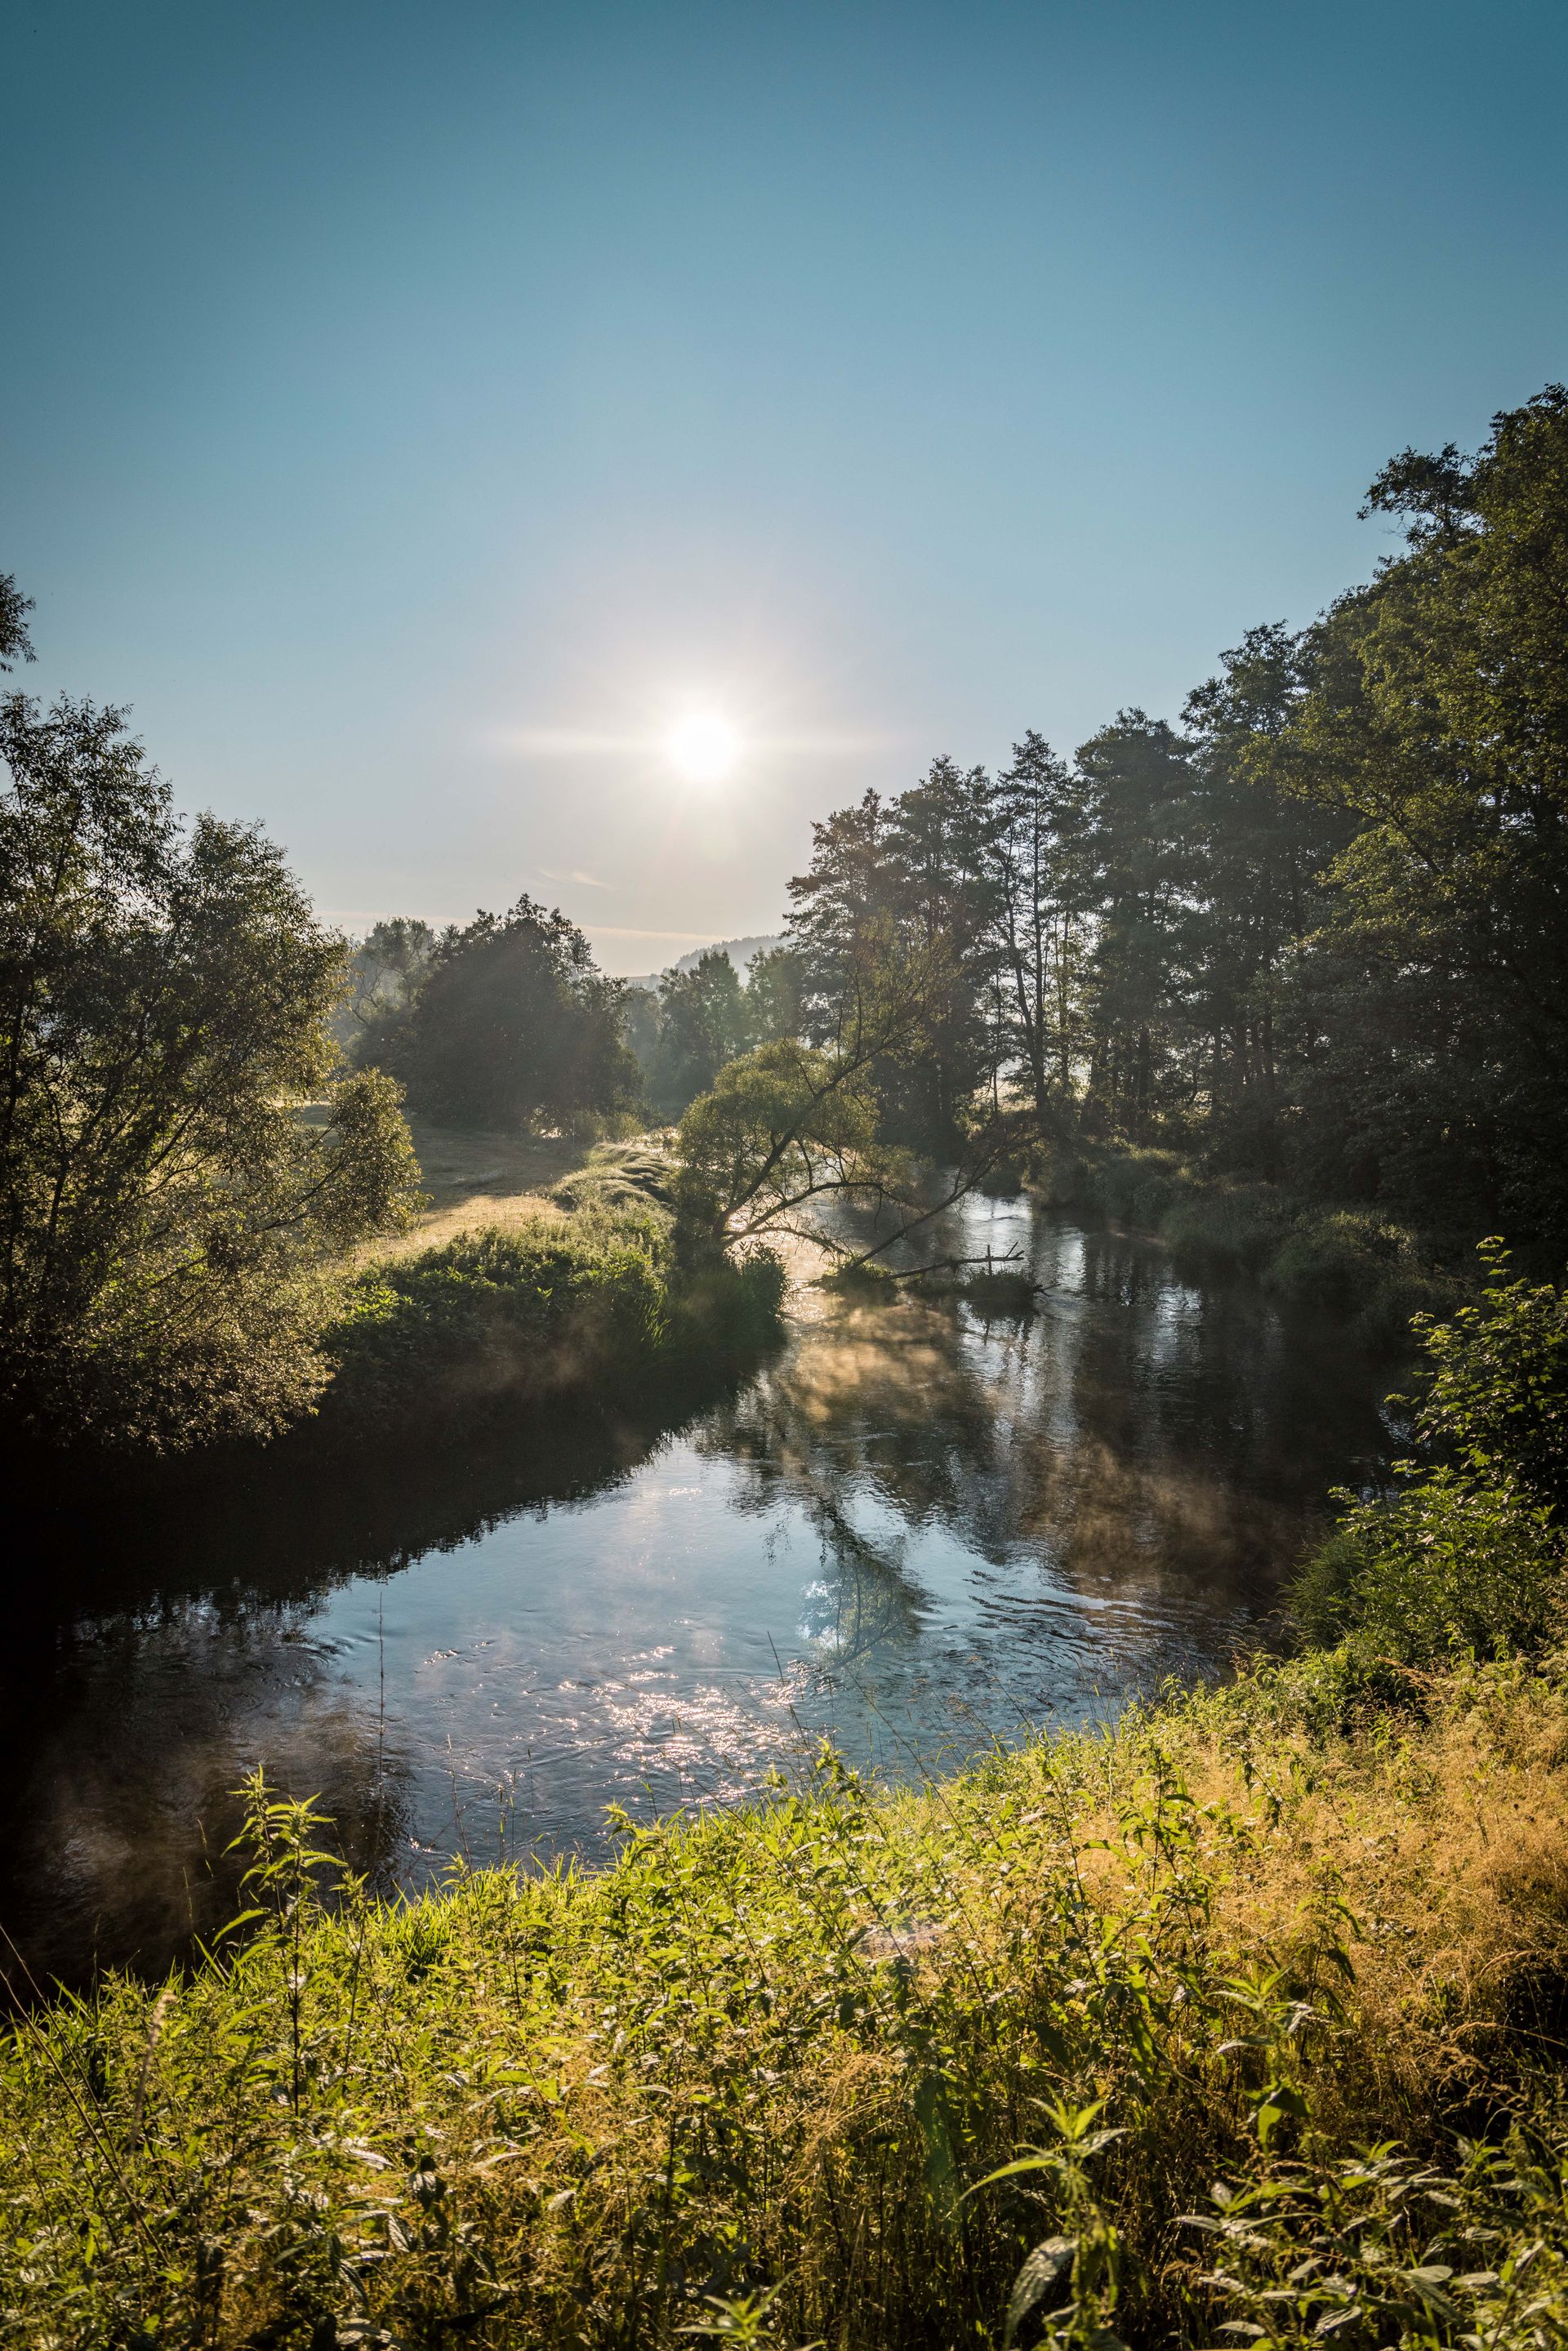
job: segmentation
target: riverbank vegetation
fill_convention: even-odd
[[[684,1356],[755,1350],[775,1333],[784,1277],[777,1257],[758,1249],[738,1261],[716,1252],[696,1264],[682,1262],[671,1198],[674,1170],[667,1155],[647,1148],[601,1146],[533,1211],[506,1225],[478,1224],[438,1245],[371,1259],[352,1274],[324,1342],[333,1373],[321,1411],[323,1434],[332,1439],[406,1423],[412,1413],[426,1423],[570,1393],[623,1398]]]
[[[1412,1317],[1447,1312],[1458,1303],[1465,1286],[1463,1264],[1425,1235],[1371,1205],[1338,1206],[1319,1201],[1282,1185],[1211,1174],[1177,1153],[1126,1145],[1035,1153],[1030,1163],[1030,1187],[1051,1206],[1161,1236],[1178,1259],[1198,1270],[1250,1275],[1280,1301],[1342,1319],[1359,1344],[1398,1354],[1409,1349]]]
[[[1393,1502],[1358,1503],[1300,1591],[1301,1650],[1095,1729],[1046,1737],[911,1792],[868,1785],[824,1750],[796,1788],[727,1812],[625,1829],[622,1859],[604,1873],[455,1874],[444,1895],[389,1907],[330,1860],[310,1808],[251,1787],[247,1916],[204,1965],[161,1987],[119,1980],[21,2017],[0,2060],[5,2205],[0,2298],[12,2340],[41,2345],[675,2345],[1181,2344],[1549,2345],[1568,2326],[1568,2207],[1561,2022],[1568,1968],[1568,1703],[1561,1508],[1568,1416],[1568,1302],[1515,1279],[1494,1252],[1481,1298],[1430,1337],[1412,1463]]]
[[[679,1118],[676,1264],[687,1270],[820,1208],[826,1193],[884,1212],[873,1247],[932,1215],[931,1164],[952,1200],[1009,1159],[1075,1198],[1130,1191],[1176,1247],[1252,1268],[1281,1293],[1353,1314],[1365,1337],[1398,1346],[1414,1307],[1442,1304],[1474,1241],[1497,1229],[1546,1270],[1568,1244],[1563,778],[1568,768],[1560,605],[1568,562],[1568,392],[1554,387],[1500,417],[1478,455],[1402,454],[1373,483],[1368,506],[1403,528],[1404,548],[1303,632],[1258,627],[1186,700],[1179,727],[1126,710],[1066,759],[1030,731],[999,775],[944,759],[894,799],[872,791],[816,826],[808,870],[790,883],[786,939],[739,975],[716,953],[640,992],[603,976],[574,924],[528,899],[461,926],[384,921],[355,949],[320,926],[277,852],[257,831],[202,817],[185,825],[116,712],[5,700],[0,969],[1,1411],[32,1435],[169,1450],[272,1434],[315,1410],[336,1373],[386,1395],[413,1316],[413,1275],[341,1287],[363,1244],[408,1225],[418,1179],[398,1102],[454,1130],[624,1140],[653,1112]],[[546,1256],[494,1249],[482,1283],[468,1243],[424,1272],[420,1315],[434,1300],[491,1298]],[[5,582],[0,661],[28,657],[25,599]]]
[[[10,1425],[40,1436],[170,1451],[230,1437],[267,1437],[311,1408],[330,1376],[322,1338],[335,1311],[333,1271],[356,1244],[405,1226],[413,1212],[417,1173],[392,1081],[376,1071],[342,1074],[326,1025],[342,989],[348,948],[319,925],[277,851],[256,830],[203,816],[186,825],[118,713],[62,700],[46,716],[23,695],[0,700],[0,1409]],[[317,1124],[301,1120],[304,1102],[325,1107]]]

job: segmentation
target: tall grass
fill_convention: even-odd
[[[329,1430],[471,1411],[487,1403],[575,1391],[616,1392],[646,1384],[678,1356],[758,1345],[775,1331],[783,1284],[777,1260],[762,1255],[738,1266],[718,1259],[696,1270],[679,1262],[669,1201],[668,1162],[652,1151],[601,1145],[582,1169],[555,1188],[556,1212],[462,1233],[441,1246],[361,1266],[347,1286],[341,1316],[328,1339],[334,1374],[322,1415]]]
[[[256,1902],[249,1943],[163,1990],[122,1980],[24,2019],[0,2063],[5,2339],[34,2345],[673,2345],[702,2334],[785,2345],[1213,2343],[1233,2321],[1261,2342],[1550,2342],[1568,2321],[1557,2019],[1568,1974],[1568,1698],[1559,1678],[1514,1665],[1467,1667],[1383,1700],[1344,1658],[1258,1670],[1228,1693],[1172,1701],[1105,1734],[1044,1740],[956,1781],[904,1794],[872,1789],[825,1753],[807,1785],[749,1809],[627,1831],[620,1864],[601,1875],[456,1875],[442,1897],[389,1908],[350,1880],[329,1909],[312,1814],[253,1790]]]

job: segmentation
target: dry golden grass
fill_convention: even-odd
[[[893,2347],[998,2339],[1009,2282],[1028,2243],[1055,2226],[1123,2247],[1118,2331],[1135,2342],[1211,2343],[1223,2318],[1180,2216],[1206,2206],[1215,2179],[1291,2185],[1385,2139],[1459,2176],[1457,2129],[1553,2110],[1550,1995],[1568,1979],[1568,1698],[1559,1679],[1500,1667],[1427,1681],[1420,1710],[1368,1712],[1312,1736],[1293,1726],[1315,1663],[1130,1719],[1107,1737],[1049,1740],[949,1784],[878,1796],[826,1761],[801,1799],[637,1834],[615,1871],[527,1886],[479,1876],[402,1913],[354,1905],[334,1920],[287,1910],[230,1970],[210,1969],[160,2007],[154,1989],[117,1985],[23,2032],[0,2075],[0,2153],[17,2183],[0,2282],[28,2342],[176,2340],[230,2346],[343,2341],[674,2345],[705,2311],[704,2293],[781,2284],[778,2341]],[[957,2202],[1024,2141],[1051,2141],[1051,2102],[1100,2101],[1115,2138],[1104,2155]],[[1298,2103],[1278,2126],[1258,2123],[1273,2082]],[[89,2085],[92,2131],[59,2091],[62,2081]],[[99,2213],[87,2253],[73,2215]]]
[[[428,1206],[406,1234],[370,1244],[357,1253],[357,1263],[414,1255],[484,1228],[503,1228],[537,1220],[557,1221],[565,1212],[546,1196],[550,1186],[582,1165],[591,1146],[588,1142],[468,1132],[442,1127],[411,1115],[408,1121]]]

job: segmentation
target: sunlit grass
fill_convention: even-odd
[[[120,1981],[24,2022],[0,2065],[8,2221],[0,2274],[11,2339],[30,2344],[674,2344],[704,2326],[768,2343],[895,2346],[998,2341],[1030,2248],[1039,2294],[1022,2338],[1085,2342],[1210,2342],[1232,2316],[1303,2342],[1326,2314],[1341,2341],[1553,2341],[1564,2315],[1555,2028],[1568,1938],[1568,1699],[1555,1678],[1505,1666],[1391,1683],[1374,1708],[1362,1669],[1331,1655],[1128,1719],[1113,1734],[1046,1740],[955,1781],[901,1794],[871,1790],[828,1755],[805,1787],[753,1807],[634,1832],[605,1874],[459,1875],[438,1899],[382,1908],[350,1884],[325,1916],[311,1822],[288,1805],[260,1816],[252,1941],[168,1990]],[[1424,2335],[1389,2314],[1435,2294],[1454,2312]],[[1514,2323],[1531,2294],[1547,2314],[1521,2334]]]

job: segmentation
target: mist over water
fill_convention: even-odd
[[[954,1300],[860,1303],[801,1290],[784,1348],[743,1383],[655,1416],[538,1420],[373,1462],[281,1458],[201,1496],[63,1511],[34,1531],[30,1577],[54,1604],[12,1628],[0,1840],[0,1917],[38,1971],[79,1978],[96,1959],[158,1968],[234,1908],[234,1787],[257,1763],[294,1792],[319,1792],[344,1850],[385,1886],[422,1887],[453,1864],[609,1853],[608,1805],[643,1818],[684,1803],[739,1799],[831,1737],[852,1761],[901,1778],[944,1767],[1032,1725],[1103,1716],[1166,1677],[1212,1675],[1270,1612],[1281,1577],[1323,1520],[1328,1487],[1375,1476],[1391,1448],[1378,1403],[1389,1377],[1328,1325],[1281,1314],[1249,1285],[1186,1279],[1158,1245],[1067,1224],[1024,1201],[968,1203],[939,1237],[941,1249],[1020,1249],[1041,1290],[1033,1315],[995,1319]]]

